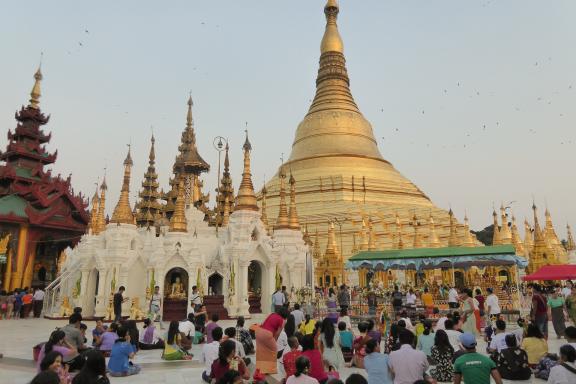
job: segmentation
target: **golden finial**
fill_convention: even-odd
[[[415,248],[421,248],[422,246],[418,232],[418,230],[421,224],[420,223],[417,217],[415,212],[414,212],[411,223],[409,223],[413,226],[414,230],[414,235],[412,247]]]
[[[450,228],[450,232],[449,236],[448,245],[450,247],[460,246],[461,244],[460,240],[458,237],[457,229],[456,226],[456,222],[452,209],[450,209],[449,212]]]
[[[193,125],[192,109],[193,103],[191,92],[187,103],[188,104],[188,108],[186,122],[186,128],[191,129]]]
[[[222,222],[222,226],[227,226],[229,222],[230,212],[230,208],[229,199],[227,195],[225,198],[224,207],[223,218]]]
[[[124,171],[123,182],[120,195],[119,200],[114,210],[111,221],[113,223],[134,224],[134,218],[132,210],[129,199],[130,184],[131,170],[133,163],[131,156],[131,149],[129,144],[128,146],[128,153],[123,163],[125,168]]]
[[[269,224],[266,211],[267,205],[266,199],[267,197],[267,190],[265,184],[264,185],[261,191],[262,195],[261,212],[261,220],[267,233],[269,233]]]
[[[534,242],[541,241],[545,240],[538,220],[537,209],[537,207],[534,202],[532,208],[533,209],[534,221]]]
[[[339,251],[336,244],[335,231],[334,225],[333,221],[331,221],[329,226],[328,233],[328,240],[326,250],[324,255],[327,260],[331,260],[338,259],[339,253]]]
[[[512,243],[515,248],[517,256],[518,255],[524,256],[525,255],[525,251],[523,241],[521,240],[517,225],[516,219],[514,215],[512,215],[512,224],[511,231],[512,239]]]
[[[469,221],[467,214],[468,213],[465,213],[464,220],[464,241],[462,245],[462,246],[467,247],[474,247],[476,246],[475,242],[474,237],[470,230]]]
[[[343,53],[343,42],[338,30],[337,23],[337,17],[339,12],[339,8],[338,4],[336,0],[328,0],[328,1],[324,9],[324,12],[326,16],[326,27],[324,35],[321,44],[321,53],[336,52]]]
[[[185,191],[183,179],[179,181],[178,188],[178,194],[176,199],[175,208],[174,212],[170,220],[169,232],[187,232],[187,222],[185,214]]]
[[[572,251],[576,250],[576,244],[572,233],[571,228],[569,224],[566,225],[567,231],[567,237],[566,248],[568,251]]]
[[[398,214],[396,211],[396,222],[397,242],[397,249],[403,249],[404,247],[402,237],[402,225]]]
[[[257,211],[259,210],[255,193],[251,177],[251,173],[250,154],[252,147],[248,137],[248,131],[245,129],[246,137],[243,147],[244,155],[244,168],[242,176],[242,180],[239,187],[237,196],[238,202],[235,208],[236,211],[241,210],[246,210]]]
[[[501,221],[500,238],[501,244],[512,244],[512,234],[509,226],[508,225],[508,220],[506,212],[506,210],[503,205],[502,203],[500,208],[501,214]]]
[[[285,188],[285,180],[286,176],[284,172],[284,168],[285,167],[281,166],[280,171],[280,193],[279,191],[280,199],[280,204],[278,217],[275,224],[274,229],[289,229],[290,227],[285,195],[286,195]]]
[[[41,82],[43,78],[43,76],[41,70],[41,63],[34,75],[35,82],[30,94],[29,107],[35,109],[39,109],[39,100],[41,96]]]
[[[98,210],[95,226],[93,229],[93,234],[98,234],[106,229],[106,224],[105,212],[106,200],[106,193],[107,189],[106,178],[106,171],[104,174],[103,180],[100,186],[100,194]]]
[[[533,245],[532,229],[527,219],[524,220],[525,235],[524,239],[525,253],[528,254]]]
[[[96,183],[96,189],[94,194],[92,198],[92,206],[90,220],[88,228],[88,233],[91,234],[97,234],[94,232],[98,230],[98,216],[99,202],[98,187],[98,183]]]
[[[290,173],[289,183],[290,185],[290,199],[289,220],[289,224],[290,228],[296,230],[300,230],[300,227],[297,213],[296,204],[296,188],[295,186],[296,182],[291,171]]]
[[[433,217],[431,212],[430,211],[429,222],[429,245],[427,245],[431,248],[439,248],[442,246],[439,238],[435,230],[435,225]]]

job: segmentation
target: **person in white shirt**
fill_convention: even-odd
[[[193,308],[193,313],[200,311],[200,309],[202,305],[202,297],[201,295],[198,291],[197,286],[193,286],[192,289],[192,294],[190,299],[191,301],[191,305]]]
[[[185,337],[193,341],[195,337],[195,328],[194,321],[195,323],[195,318],[193,313],[189,313],[187,318],[188,319],[179,323],[179,331],[183,333]]]
[[[300,308],[300,304],[296,303],[294,305],[294,310],[290,313],[294,316],[296,328],[298,328],[300,325],[302,321],[304,321],[305,316],[303,312]]]
[[[445,330],[445,331],[454,350],[455,351],[461,350],[460,349],[460,335],[462,335],[462,333],[453,329],[454,324],[452,320],[451,319],[447,319],[444,324]]]
[[[284,293],[279,289],[277,289],[275,293],[274,293],[272,297],[272,301],[274,306],[274,311],[276,312],[280,310],[283,306],[285,304],[286,300]]]
[[[229,327],[224,330],[224,333],[227,338],[227,340],[231,340],[235,342],[236,346],[236,355],[242,358],[246,358],[246,354],[243,345],[235,338],[236,336],[236,328],[234,327]]]
[[[445,323],[449,318],[448,316],[444,315],[438,319],[436,323],[435,330],[445,330]]]
[[[562,290],[561,292],[563,297],[566,299],[567,297],[571,295],[573,284],[571,280],[567,281],[565,286]]]
[[[152,321],[156,322],[156,321],[160,322],[160,327],[162,330],[163,326],[161,319],[161,305],[162,297],[159,291],[159,286],[155,286],[154,291],[154,292],[151,297],[149,305],[149,310],[152,315]]]
[[[412,288],[411,288],[407,294],[406,297],[406,306],[413,307],[415,307],[417,297],[416,296]]]
[[[346,324],[346,328],[348,331],[352,331],[352,326],[350,318],[348,315],[347,309],[343,309],[340,311],[340,315],[336,324],[340,324],[338,323],[343,322]]]
[[[35,318],[39,318],[41,314],[43,307],[43,301],[45,296],[45,292],[40,288],[37,288],[33,296],[33,310],[34,316]]]
[[[506,331],[506,321],[499,319],[496,322],[496,331],[492,338],[488,348],[490,352],[496,352],[500,353],[504,349],[508,348],[506,343],[505,338],[508,333]]]
[[[457,290],[454,286],[449,290],[448,295],[448,300],[449,308],[454,309],[458,308],[459,306],[458,299],[459,295]]]
[[[563,384],[576,383],[576,349],[572,346],[567,344],[562,346],[559,351],[560,359],[558,364],[551,368],[547,384]]]
[[[499,300],[497,296],[493,293],[493,289],[491,288],[487,288],[487,291],[489,294],[486,300],[485,305],[487,309],[487,313],[491,319],[498,319],[499,316],[501,312],[501,309],[499,305]]]
[[[203,345],[200,360],[203,364],[204,362],[205,369],[202,374],[202,379],[207,383],[211,383],[210,377],[212,364],[219,356],[220,339],[221,341],[223,334],[222,328],[217,327],[212,330],[212,335],[213,341],[209,343]]]
[[[390,352],[388,364],[391,371],[394,377],[394,384],[411,384],[419,380],[423,380],[425,377],[425,373],[429,366],[427,358],[424,352],[416,350],[412,347],[415,337],[413,333],[405,329],[400,331],[399,337],[400,349]]]

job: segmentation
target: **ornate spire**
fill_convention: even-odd
[[[421,248],[422,246],[421,240],[419,235],[418,230],[421,224],[418,219],[415,212],[414,213],[412,219],[410,223],[414,229],[414,234],[412,247],[415,248]]]
[[[544,232],[545,230],[545,234],[544,234],[546,239],[551,245],[555,246],[559,244],[560,244],[560,242],[555,232],[553,223],[551,215],[547,207],[545,211],[545,216],[546,222]]]
[[[142,189],[139,194],[140,200],[137,204],[137,212],[135,215],[137,225],[141,227],[147,227],[154,226],[155,221],[159,218],[159,213],[161,209],[161,205],[158,201],[160,198],[160,193],[158,190],[159,185],[157,179],[158,176],[155,169],[155,139],[152,134],[151,141],[151,145],[149,155],[149,165],[147,171],[144,175],[144,179],[142,182]]]
[[[467,214],[465,214],[464,221],[465,232],[464,235],[464,241],[462,245],[462,246],[467,247],[474,247],[476,246],[475,242],[474,237],[470,230],[468,216],[467,218]]]
[[[313,251],[313,258],[317,260],[319,260],[321,257],[321,253],[319,240],[318,229],[316,229],[314,242]]]
[[[269,232],[269,224],[266,211],[267,205],[266,199],[267,195],[267,190],[265,185],[264,185],[261,191],[262,196],[261,205],[261,210],[260,208],[261,214],[261,220],[267,232],[268,234]]]
[[[335,234],[334,223],[330,222],[328,233],[328,240],[327,245],[324,256],[326,260],[331,261],[337,261],[340,257],[340,253],[336,244],[336,239]]]
[[[502,243],[500,235],[500,231],[498,223],[498,219],[497,214],[495,210],[493,210],[493,228],[494,226],[492,245],[501,245]]]
[[[92,198],[92,206],[89,225],[88,226],[88,233],[91,234],[96,234],[95,232],[98,228],[98,214],[99,202],[98,187],[98,183],[96,183],[96,189],[94,194]]]
[[[226,196],[224,205],[223,218],[222,222],[222,226],[226,226],[229,224],[230,212],[230,203],[228,197]]]
[[[538,219],[537,208],[534,202],[532,207],[534,216],[534,244],[530,258],[530,262],[529,269],[531,273],[537,270],[542,266],[548,264],[552,261],[553,257],[552,250],[548,245],[545,239],[543,231],[542,232]]]
[[[234,201],[234,190],[232,184],[232,180],[230,172],[229,149],[229,145],[230,144],[226,143],[225,151],[224,168],[219,188],[218,189],[216,212],[216,215],[223,215],[225,202],[227,198],[228,200],[229,210],[231,214],[234,209],[233,205]]]
[[[185,197],[184,182],[181,180],[178,187],[178,193],[175,205],[175,209],[173,214],[170,220],[169,232],[187,232],[187,222],[185,214]]]
[[[534,244],[533,242],[532,229],[527,219],[525,219],[524,224],[525,232],[524,243],[525,253],[528,254],[532,248]]]
[[[335,52],[344,53],[343,42],[338,30],[337,23],[337,18],[339,11],[338,3],[334,0],[329,0],[325,6],[324,10],[326,17],[326,25],[325,32],[323,38],[321,42],[321,54],[331,52]]]
[[[431,212],[430,211],[429,222],[429,243],[428,247],[433,248],[438,248],[442,247],[442,245],[438,236],[435,230],[435,225],[433,217]]]
[[[505,208],[504,209],[503,203],[500,208],[501,214],[501,221],[500,238],[501,244],[512,244],[512,234],[509,226],[508,225],[508,219]]]
[[[130,184],[131,170],[133,163],[131,156],[131,150],[129,145],[127,157],[124,161],[124,171],[123,182],[120,195],[119,200],[115,208],[113,213],[111,222],[116,223],[133,224],[134,218],[130,204],[129,199],[129,192]]]
[[[34,75],[35,82],[30,94],[29,107],[35,109],[39,109],[39,100],[41,96],[41,82],[43,78],[43,76],[41,72],[41,67],[40,65]]]
[[[303,236],[303,240],[307,246],[311,247],[313,246],[308,229],[308,225],[306,222],[305,229]]]
[[[576,250],[576,244],[572,233],[571,228],[569,224],[568,223],[566,227],[567,229],[567,237],[566,248],[568,251],[572,251]]]
[[[397,243],[397,249],[403,249],[404,247],[403,241],[402,238],[402,225],[398,214],[396,211],[396,223]]]
[[[275,230],[280,229],[289,229],[290,227],[289,219],[286,204],[286,200],[285,183],[286,175],[284,171],[284,167],[281,165],[280,174],[280,193],[279,191],[280,199],[280,204],[278,217],[275,224],[274,228]]]
[[[98,234],[105,230],[107,224],[106,221],[106,215],[105,211],[106,201],[106,193],[107,189],[106,178],[105,174],[103,180],[100,186],[100,196],[97,216],[96,225],[93,230],[94,234]]]
[[[519,233],[517,225],[515,216],[513,214],[512,219],[512,228],[511,226],[512,243],[516,250],[516,254],[518,255],[525,256],[525,252],[524,245]]]
[[[450,228],[450,232],[449,236],[448,245],[450,247],[460,246],[461,242],[458,236],[456,225],[456,221],[452,210],[451,208],[449,211]]]
[[[248,133],[246,129],[246,139],[243,146],[244,156],[244,168],[242,176],[242,180],[239,187],[237,196],[238,200],[236,207],[236,211],[242,210],[259,211],[251,177],[250,154],[252,147],[248,137]]]
[[[298,220],[298,216],[296,206],[296,188],[295,186],[296,182],[291,171],[289,180],[290,188],[290,199],[289,220],[289,224],[290,228],[296,230],[300,230],[300,225]]]

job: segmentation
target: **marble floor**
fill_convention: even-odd
[[[66,324],[64,321],[41,319],[28,319],[26,320],[0,320],[0,352],[5,356],[0,361],[0,384],[24,384],[29,382],[35,374],[35,368],[32,358],[32,346],[46,340],[51,331]],[[167,362],[160,359],[160,350],[146,351],[140,351],[135,359],[135,363],[142,365],[143,370],[139,375],[121,378],[111,378],[111,383],[133,384],[137,383],[142,384],[202,384],[201,375],[203,367],[199,360],[201,348],[194,344],[192,352],[194,356],[193,361]],[[560,346],[564,344],[563,340],[559,340],[552,336],[549,341],[550,351],[557,352]],[[363,372],[353,369],[344,369],[341,373],[344,378],[353,372]],[[234,326],[233,321],[221,321],[223,327]],[[95,322],[86,322],[89,330],[93,328]],[[484,341],[479,341],[479,350],[484,350]],[[544,383],[544,380],[532,379],[532,383]],[[261,320],[257,318],[250,322]]]

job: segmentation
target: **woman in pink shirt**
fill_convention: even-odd
[[[72,346],[65,340],[65,333],[60,330],[56,330],[52,332],[52,333],[48,341],[42,347],[40,351],[38,356],[37,367],[38,372],[42,371],[41,370],[40,365],[45,356],[50,352],[55,351],[61,354],[64,362],[71,360],[74,356],[78,354],[77,350]]]
[[[276,341],[284,326],[285,319],[288,317],[288,312],[286,308],[282,307],[277,312],[269,315],[262,324],[255,330],[256,338],[256,369],[259,369],[262,374],[277,374],[277,345]]]
[[[328,379],[328,376],[324,368],[322,356],[320,350],[315,348],[314,343],[314,335],[307,335],[302,338],[301,344],[303,349],[301,356],[305,356],[310,362],[310,367],[308,375],[322,383]]]

